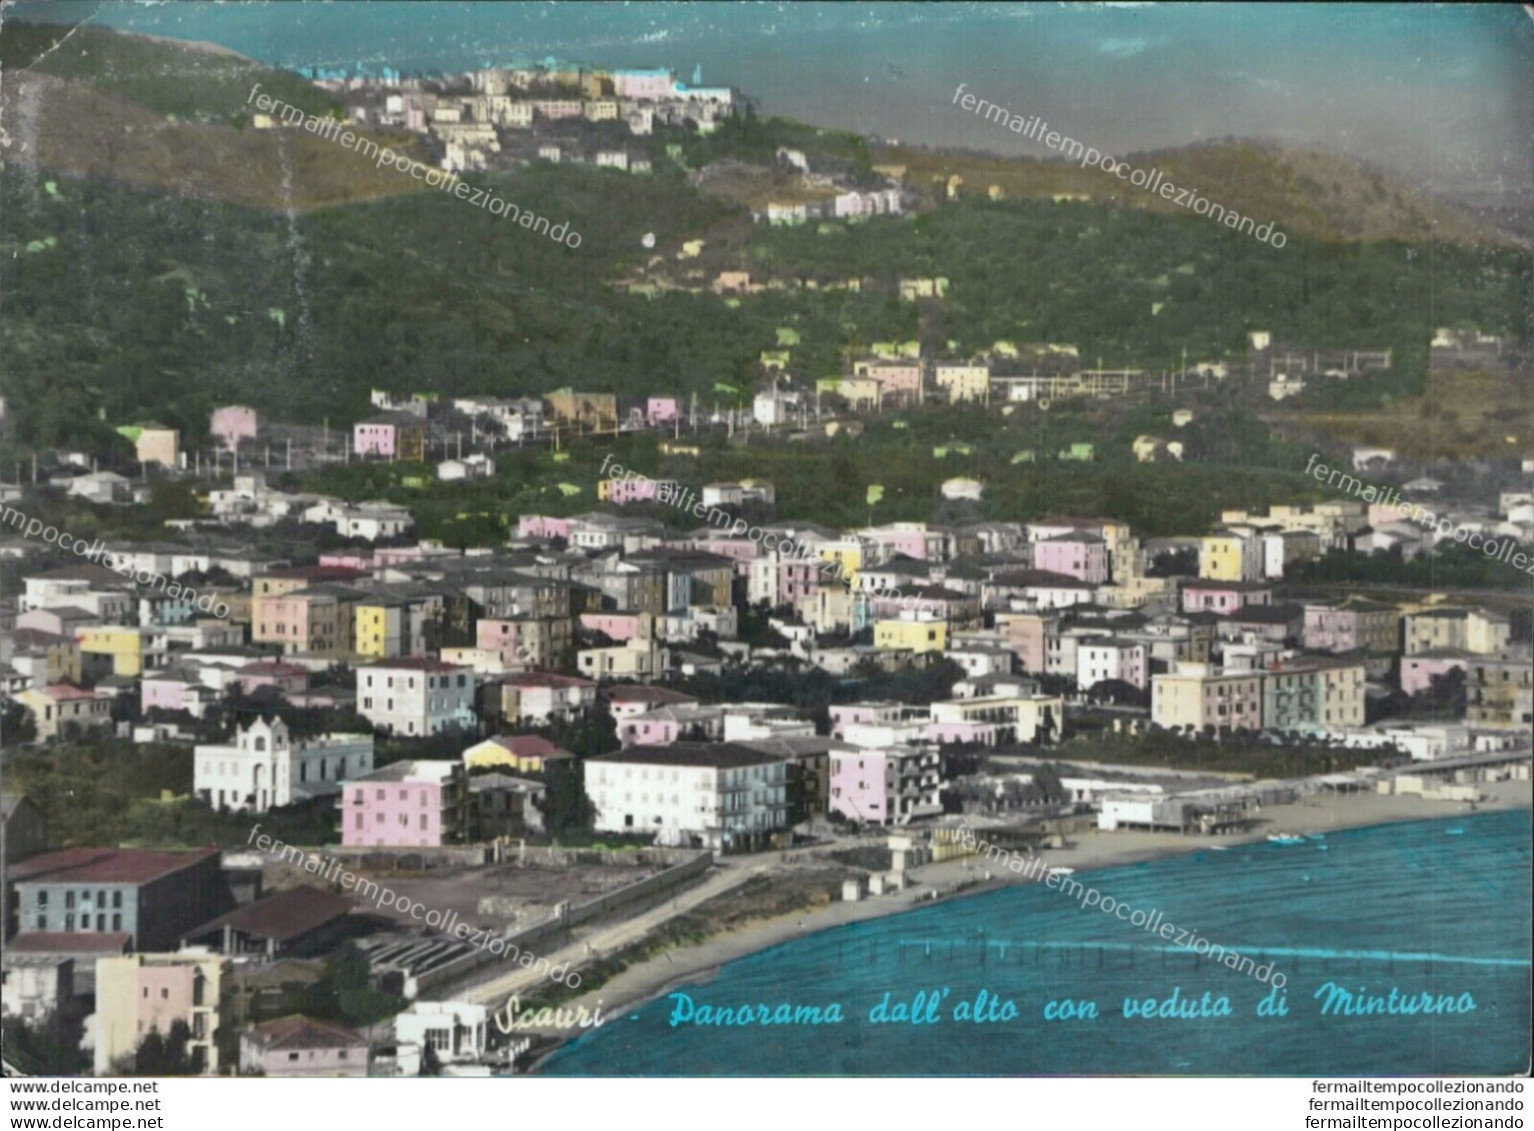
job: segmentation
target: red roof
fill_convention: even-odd
[[[311,582],[351,580],[364,575],[367,571],[339,565],[310,565],[270,571],[263,576],[274,578],[293,579],[303,579]]]
[[[267,1051],[275,1050],[365,1048],[367,1042],[356,1032],[334,1024],[295,1014],[254,1025],[248,1036]]]
[[[19,863],[8,869],[8,877],[12,882],[51,883],[123,883],[142,884],[189,867],[220,855],[220,849],[213,847],[186,852],[174,852],[136,849],[76,847],[48,853]]]
[[[353,905],[351,899],[318,888],[302,886],[230,912],[187,932],[186,939],[196,938],[226,927],[250,936],[284,942],[304,935],[350,913]]]
[[[491,739],[495,744],[520,757],[547,757],[555,755],[562,755],[567,753],[542,736],[532,735],[499,735]]]
[[[12,952],[27,953],[58,953],[62,954],[85,953],[119,954],[127,952],[132,936],[125,932],[33,932],[21,932],[6,943],[6,949]]]
[[[92,700],[97,698],[94,692],[82,689],[69,684],[59,683],[46,685],[39,692],[57,701],[82,700]]]

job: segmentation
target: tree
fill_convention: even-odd
[[[23,745],[36,741],[36,725],[34,716],[30,709],[18,701],[12,700],[6,704],[0,715],[0,745]]]
[[[162,1036],[157,1028],[151,1030],[141,1041],[133,1055],[131,1068],[122,1075],[163,1077],[199,1075],[200,1069],[189,1054],[187,1046],[191,1038],[191,1031],[185,1021],[178,1019],[171,1024],[168,1035]]]
[[[562,835],[589,831],[592,827],[595,811],[584,789],[583,761],[579,759],[561,759],[551,763],[546,774],[547,789],[543,803],[544,823],[549,836],[556,839]]]

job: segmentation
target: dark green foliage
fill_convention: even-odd
[[[162,1036],[158,1029],[151,1029],[140,1042],[133,1056],[131,1066],[125,1066],[122,1075],[160,1077],[190,1076],[199,1074],[200,1068],[194,1064],[187,1047],[191,1034],[186,1022],[178,1019],[171,1024],[168,1034]]]
[[[1291,580],[1300,586],[1307,582],[1343,582],[1370,585],[1398,585],[1411,588],[1452,589],[1489,589],[1528,590],[1531,583],[1527,560],[1524,568],[1517,568],[1509,561],[1496,560],[1476,549],[1456,543],[1445,543],[1433,551],[1406,562],[1399,552],[1376,553],[1367,557],[1333,550],[1321,559],[1301,564]]]
[[[193,753],[189,745],[137,744],[125,740],[99,739],[91,742],[6,750],[0,763],[7,789],[26,794],[45,814],[53,847],[132,844],[143,846],[188,847],[212,844],[242,845],[248,842],[252,822],[247,814],[219,813],[190,798],[193,782]],[[319,799],[305,805],[274,811],[262,817],[264,829],[287,843],[322,844],[335,840],[334,799]]]
[[[306,990],[306,1002],[303,1012],[318,1019],[331,1020],[352,1027],[367,1026],[392,1016],[407,1006],[405,999],[373,988],[370,981],[370,968],[366,957],[352,945],[347,945],[326,963],[325,972],[320,980]]]
[[[70,1076],[87,1074],[90,1067],[89,1057],[79,1048],[84,1029],[78,1018],[68,1018],[56,1011],[46,1019],[31,1025],[18,1016],[6,1015],[0,1022],[0,1043],[6,1063],[29,1076]]]

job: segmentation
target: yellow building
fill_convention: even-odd
[[[385,658],[407,654],[402,649],[401,641],[408,639],[407,608],[404,603],[395,601],[371,601],[358,604],[355,611],[355,651],[366,658]]]
[[[938,363],[933,370],[934,385],[939,389],[945,391],[950,403],[973,401],[987,402],[989,398],[990,380],[989,365],[951,364]]]
[[[93,1019],[95,1076],[111,1075],[132,1057],[144,1037],[154,1029],[167,1036],[175,1021],[184,1021],[192,1033],[186,1048],[195,1070],[204,1075],[216,1075],[220,1067],[217,1039],[228,1018],[225,993],[228,964],[223,957],[194,950],[175,954],[143,954],[103,957],[96,959],[96,1012]]]
[[[65,684],[58,684],[21,691],[15,698],[33,713],[38,741],[47,740],[68,732],[72,728],[86,729],[111,725],[111,699],[98,697],[92,692]]]
[[[144,425],[136,440],[136,458],[142,463],[158,463],[171,468],[179,467],[179,434],[177,430],[159,425]]]
[[[92,655],[110,657],[112,664],[112,675],[131,678],[141,675],[144,671],[143,654],[143,638],[139,628],[128,626],[98,626],[78,630],[77,639],[82,657]]]
[[[916,654],[945,650],[948,642],[948,624],[942,621],[896,620],[879,620],[874,625],[874,648],[889,650],[909,650]]]
[[[1218,731],[1241,729],[1257,730],[1262,727],[1262,673],[1258,671],[1224,671],[1212,665],[1195,663],[1178,663],[1172,672],[1152,676],[1152,723],[1167,728],[1191,728],[1200,732],[1209,726]]]
[[[1044,741],[1059,742],[1062,736],[1065,716],[1065,706],[1063,697],[1039,696],[1001,696],[934,702],[930,707],[932,721],[938,728],[980,724],[993,724],[1005,730],[1004,741],[1023,742]]]
[[[539,735],[500,735],[486,740],[468,748],[462,753],[462,759],[468,770],[495,768],[522,774],[542,774],[555,762],[574,756]]]
[[[864,547],[861,541],[853,539],[822,543],[815,547],[821,562],[834,563],[836,569],[826,571],[833,580],[843,579],[855,585],[858,572],[864,564]]]
[[[1260,544],[1239,535],[1226,533],[1206,536],[1201,539],[1199,558],[1199,577],[1203,579],[1235,582],[1257,580],[1262,576],[1262,554]]]

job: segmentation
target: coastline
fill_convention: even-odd
[[[725,964],[793,940],[852,923],[889,917],[936,903],[965,898],[1006,887],[1042,882],[984,865],[984,859],[972,855],[912,869],[912,884],[902,892],[795,912],[756,922],[639,962],[597,987],[561,1004],[565,1009],[582,1005],[591,1010],[600,998],[605,1016],[618,1017],[685,984],[707,984]],[[1263,808],[1260,830],[1207,837],[1172,833],[1090,832],[1067,847],[1042,852],[1050,867],[1069,867],[1078,874],[1265,841],[1269,832],[1322,833],[1417,821],[1451,818],[1509,809],[1534,808],[1530,780],[1480,783],[1485,795],[1473,810],[1464,802],[1428,801],[1412,796],[1365,794],[1345,795],[1315,794],[1291,804]],[[545,1060],[577,1036],[564,1031],[542,1030],[543,1035],[558,1039],[526,1069],[536,1075]]]

